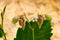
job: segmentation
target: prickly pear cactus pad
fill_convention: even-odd
[[[14,24],[18,21],[20,26],[22,26],[22,28],[18,28],[16,36],[17,37],[13,39],[16,40],[50,40],[50,38],[52,35],[51,31],[52,31],[51,25],[52,27],[51,22],[52,18],[51,17],[47,15],[43,16],[42,15],[38,15],[38,18],[35,19],[34,17],[33,20],[29,21],[27,17],[25,16],[14,17],[12,21]],[[26,17],[27,20],[25,20]]]

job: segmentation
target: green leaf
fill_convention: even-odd
[[[38,23],[35,21],[36,22],[30,21],[30,24],[32,28],[34,28],[38,27]]]
[[[26,26],[24,30],[22,28],[18,28],[17,34],[15,39],[13,40],[32,40],[32,36],[31,38],[32,34],[32,30],[29,28],[29,24],[30,23],[26,22]]]
[[[6,8],[6,5],[3,9],[2,13],[1,11],[1,15],[2,23],[1,21],[2,25],[2,29],[3,27],[3,21],[5,12]]]
[[[41,28],[39,28],[38,23],[39,22],[34,22],[32,21],[24,23],[27,25],[25,25],[25,29],[23,30],[22,28],[18,28],[16,38],[13,40],[50,40],[51,35],[52,37],[51,29],[52,31],[51,26],[51,20],[47,20],[49,19],[45,20],[44,20],[42,25]]]
[[[1,17],[2,21],[0,27],[0,37],[4,37],[4,40],[8,40],[6,38],[6,36],[3,29],[3,24],[4,16],[7,4],[6,6],[5,4],[5,8],[4,6],[2,13],[1,11]]]
[[[51,34],[52,36],[51,29],[52,31],[51,27],[51,23],[50,20],[44,20],[44,21],[41,27],[37,32],[36,30],[38,29],[35,29],[35,39],[38,40],[50,40]]]
[[[0,28],[0,37],[3,37],[3,34]]]
[[[49,15],[45,14],[46,20],[52,20],[52,17]]]
[[[4,35],[4,33],[3,29],[0,28],[0,37],[3,37]]]
[[[0,23],[0,37],[3,37],[3,32],[4,32],[2,28],[2,25]]]
[[[6,7],[6,6],[2,9],[4,10],[1,12],[1,17],[2,19],[5,13]]]
[[[12,19],[12,23],[15,24],[17,23],[20,17],[21,16],[17,16]]]

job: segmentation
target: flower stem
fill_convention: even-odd
[[[34,40],[34,28],[31,28],[31,24],[29,22],[28,17],[27,19],[26,14],[24,14],[24,15],[27,20],[29,24],[31,29],[32,29],[33,40]]]
[[[34,29],[32,29],[33,39],[34,40]]]
[[[3,33],[4,35],[4,40],[7,40],[5,33]]]
[[[24,14],[24,15],[28,22],[29,22],[29,20],[26,16],[26,14]]]

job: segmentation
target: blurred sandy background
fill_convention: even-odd
[[[52,16],[52,24],[53,32],[52,30],[53,34],[53,37],[52,35],[51,40],[60,40],[60,0],[0,0],[0,14],[1,12],[6,4],[7,4],[6,13],[5,11],[4,20],[4,31],[6,32],[7,38],[9,40],[13,40],[15,38],[17,30],[19,26],[18,23],[14,25],[15,24],[11,24],[13,23],[11,22],[13,17],[18,16],[16,15],[20,15],[26,13],[26,14],[29,20],[30,19],[33,17],[36,17],[38,13],[41,14],[47,14]],[[0,18],[0,24],[1,22],[1,16]],[[0,40],[3,40],[1,37]]]

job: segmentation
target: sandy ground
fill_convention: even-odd
[[[14,24],[12,24],[11,20],[12,22],[12,18],[18,15],[20,15],[26,13],[26,14],[29,20],[30,19],[33,17],[36,17],[38,13],[41,14],[47,14],[52,16],[52,26],[53,32],[52,30],[53,34],[53,37],[52,35],[51,40],[60,40],[60,0],[1,0],[3,1],[0,0],[0,14],[1,12],[6,4],[7,4],[6,13],[5,11],[4,20],[4,31],[6,32],[7,38],[9,40],[13,40],[15,38],[17,30],[19,26],[17,22],[14,26]],[[0,18],[0,24],[1,22],[1,16]],[[0,38],[0,40],[3,40],[3,38]]]

